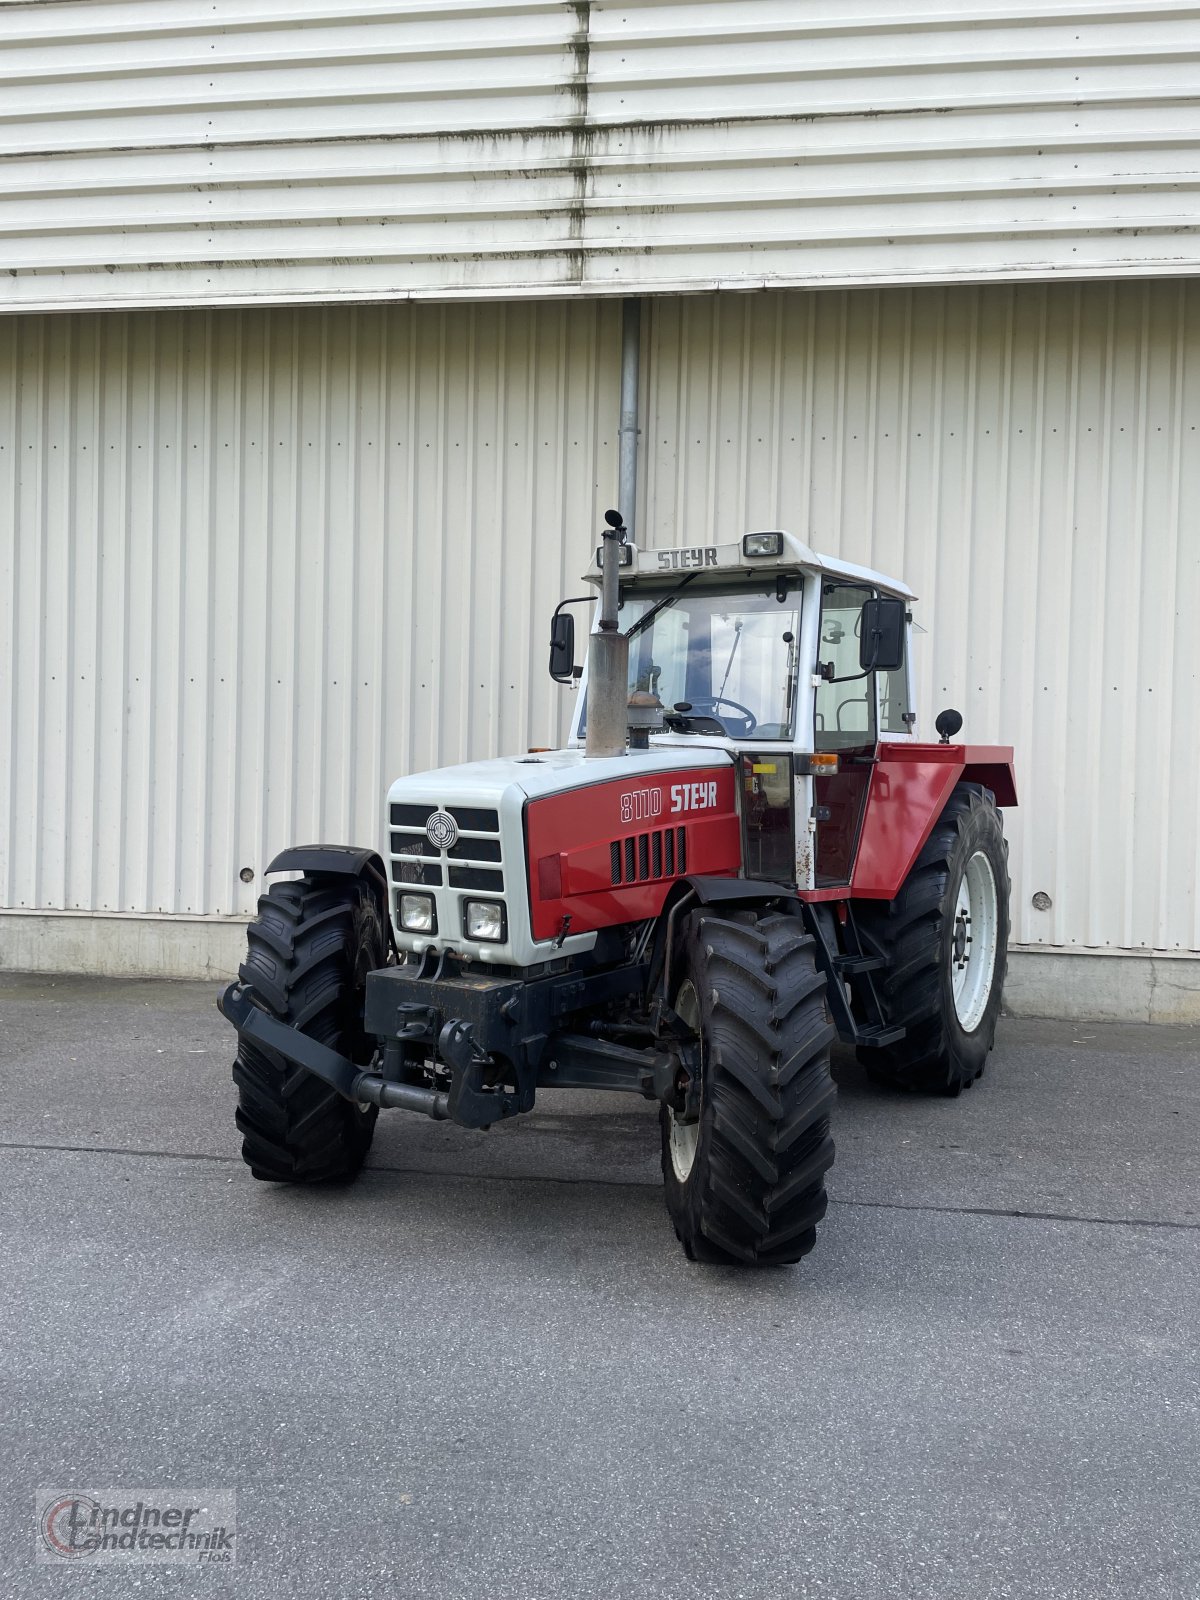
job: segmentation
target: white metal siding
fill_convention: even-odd
[[[882,0],[592,0],[431,0],[334,6],[326,0],[127,0],[0,5],[0,305],[23,309],[443,296],[511,296],[977,278],[1178,274],[1198,269],[1200,6],[1179,0],[1116,4],[963,0],[913,10]]]
[[[402,773],[550,741],[568,695],[545,677],[546,618],[589,561],[599,512],[615,497],[620,329],[616,304],[544,304],[0,319],[0,680],[0,906],[215,914],[250,910],[257,890],[236,876],[285,844],[316,839],[379,841],[385,787]],[[927,289],[655,300],[646,319],[641,528],[654,544],[697,542],[782,524],[817,546],[909,579],[918,591],[920,710],[925,734],[939,706],[958,704],[970,739],[1015,743],[1022,808],[1010,814],[1016,936],[1026,943],[1197,951],[1200,746],[1200,284]],[[1036,890],[1052,896],[1051,912],[1031,909]]]
[[[323,839],[381,843],[385,788],[400,773],[557,738],[564,694],[545,675],[548,615],[590,560],[601,511],[615,496],[620,312],[614,303],[495,307],[339,309],[0,319],[0,751],[0,907],[220,914],[252,910],[262,882],[244,886],[237,875],[287,844]]]
[[[917,592],[920,733],[931,739],[935,711],[952,704],[965,714],[964,739],[1015,744],[1021,807],[1007,816],[1014,880],[1014,938],[1024,943],[1200,951],[1200,810],[1200,284],[1180,282],[1138,285],[899,290],[655,301],[651,320],[639,526],[645,543],[705,543],[739,529],[786,527],[819,549],[905,578]],[[1050,894],[1052,910],[1032,909],[1034,892]]]

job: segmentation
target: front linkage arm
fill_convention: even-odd
[[[451,1117],[449,1094],[422,1087],[390,1081],[378,1074],[368,1072],[317,1041],[270,1016],[253,1001],[250,986],[234,983],[225,988],[218,1001],[218,1008],[240,1033],[316,1075],[347,1099],[358,1103],[419,1111],[438,1121]]]
[[[266,1012],[254,1001],[251,986],[234,983],[224,989],[217,1006],[239,1033],[318,1076],[346,1099],[364,1104],[407,1109],[472,1128],[483,1128],[533,1108],[536,1086],[621,1090],[660,1100],[686,1116],[698,1115],[699,1074],[694,1045],[672,1041],[668,1050],[632,1048],[608,1039],[558,1031],[533,1036],[541,1060],[518,1072],[515,1092],[501,1083],[487,1083],[498,1063],[478,1039],[473,1022],[455,1017],[444,1021],[435,1006],[409,1002],[393,1008],[392,1014],[400,1025],[385,1042],[385,1069],[397,1045],[423,1047],[450,1069],[450,1091],[397,1081],[396,1077],[368,1071]]]

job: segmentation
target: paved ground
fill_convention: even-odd
[[[342,1193],[297,1192],[255,1185],[239,1161],[231,1117],[230,1038],[207,987],[0,977],[0,1078],[3,1082],[0,1325],[0,1592],[7,1596],[431,1597],[435,1600],[643,1598],[1093,1600],[1199,1596],[1200,1037],[1186,1029],[1006,1022],[986,1078],[957,1103],[881,1094],[844,1058],[831,1207],[816,1250],[801,1267],[754,1275],[688,1266],[661,1205],[653,1111],[615,1098],[546,1096],[534,1117],[483,1136],[386,1113],[364,1179]],[[237,1490],[240,1556],[235,1571],[34,1566],[36,1491],[112,1486]]]

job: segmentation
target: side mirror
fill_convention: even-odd
[[[557,611],[552,618],[549,663],[549,671],[551,678],[560,683],[570,683],[582,673],[575,665],[574,658],[575,634],[573,616],[567,611]]]
[[[882,596],[864,602],[861,614],[859,662],[861,670],[865,672],[873,670],[887,672],[898,670],[904,663],[906,603],[898,597]]]

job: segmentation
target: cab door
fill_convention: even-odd
[[[835,580],[823,581],[816,673],[822,680],[815,690],[814,750],[838,755],[837,772],[814,778],[815,830],[815,886],[830,887],[848,884],[853,866],[878,740],[875,672],[863,674],[860,664],[860,636],[862,605],[876,593],[870,586]]]

